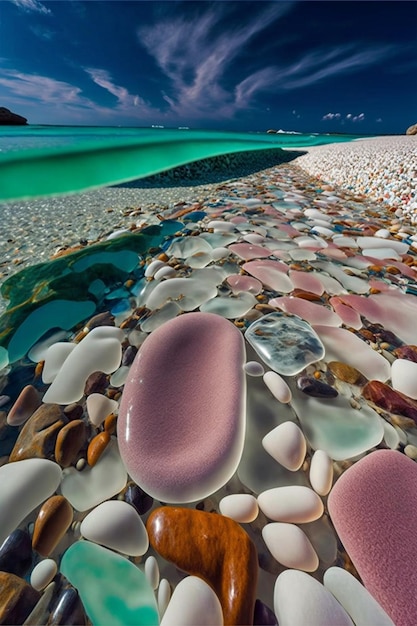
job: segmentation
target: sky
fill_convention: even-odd
[[[101,0],[0,0],[0,104],[27,118],[30,124],[190,127],[194,128],[245,131],[264,131],[270,128],[302,132],[372,134],[403,134],[408,126],[417,123],[417,1],[307,0],[265,1],[257,0],[217,1]]]

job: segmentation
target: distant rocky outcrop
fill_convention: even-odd
[[[415,124],[411,126],[406,130],[406,135],[417,135],[417,124]]]
[[[8,109],[4,107],[0,107],[0,125],[27,125],[27,119],[17,114],[12,112]]]

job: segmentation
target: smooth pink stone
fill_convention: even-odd
[[[320,253],[329,258],[335,259],[337,260],[346,259],[347,257],[346,253],[341,249],[339,248],[327,248],[320,251],[322,252]]]
[[[185,314],[167,322],[150,334],[138,351],[125,384],[118,417],[118,438],[121,457],[131,478],[152,497],[163,502],[176,503],[190,502],[206,497],[221,487],[231,478],[239,463],[243,449],[245,428],[245,377],[244,373],[245,351],[243,335],[231,322],[215,314],[198,312]]]
[[[280,261],[266,260],[262,260],[258,261],[250,261],[242,265],[242,268],[251,275],[261,281],[263,285],[272,290],[284,293],[288,293],[293,290],[293,284],[287,275],[288,266],[284,263]]]
[[[258,295],[262,291],[263,287],[261,282],[255,278],[245,275],[238,274],[234,275],[231,275],[227,277],[226,281],[234,293],[244,292],[248,292],[254,295]]]
[[[308,272],[304,272],[293,270],[289,270],[289,276],[295,288],[310,292],[320,296],[323,294],[324,290],[323,284],[321,282],[318,277]]]
[[[271,254],[271,250],[262,246],[254,244],[246,243],[236,243],[228,246],[228,249],[241,258],[241,259],[248,260],[263,258],[268,258]]]
[[[350,305],[371,322],[380,324],[397,335],[400,339],[406,343],[411,343],[415,342],[415,321],[417,318],[417,300],[415,296],[403,293],[399,290],[391,290],[383,293],[372,295],[366,297],[352,294],[342,295],[339,296],[344,303]]]
[[[340,539],[368,590],[381,605],[397,626],[415,626],[417,611],[417,536],[415,526],[417,515],[417,464],[398,451],[388,450],[377,450],[360,460],[341,475],[329,495],[328,506],[331,518]]]
[[[329,301],[333,308],[335,312],[341,319],[344,325],[348,326],[357,330],[361,329],[363,325],[361,318],[358,312],[353,308],[343,303],[339,297],[335,296],[331,297]]]
[[[300,235],[300,231],[299,231],[290,225],[286,224],[280,224],[279,229],[280,230],[284,232],[291,237],[299,237]]]
[[[323,305],[314,303],[301,298],[291,297],[280,297],[271,299],[268,304],[284,311],[298,316],[311,324],[319,324],[325,326],[341,326],[342,322],[341,318],[335,313]]]

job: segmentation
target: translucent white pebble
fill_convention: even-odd
[[[294,523],[305,523],[313,521],[321,517],[324,510],[323,504],[319,496],[309,487],[297,485],[286,486],[269,489],[259,494],[258,499],[258,505],[266,516],[275,521]]]
[[[353,626],[353,622],[343,608],[330,592],[318,581],[306,573],[291,569],[283,572],[278,576],[274,589],[274,611],[280,626]],[[367,626],[377,626],[373,622],[369,622]]]
[[[58,342],[48,347],[44,357],[44,364],[42,372],[42,379],[43,383],[48,384],[52,383],[67,358],[77,345],[70,342]]]
[[[155,557],[151,555],[146,559],[145,563],[144,572],[152,589],[156,590],[158,587],[160,579],[160,573],[158,563]]]
[[[265,371],[263,365],[260,363],[256,361],[248,361],[244,366],[245,371],[249,376],[258,377],[263,376]]]
[[[92,329],[80,343],[76,345],[64,362],[58,373],[43,398],[44,403],[69,404],[80,400],[83,395],[86,380],[94,371],[101,371],[107,374],[113,373],[120,365],[122,354],[121,342],[124,336],[123,330],[109,326],[103,326]]]
[[[319,562],[318,556],[306,535],[299,527],[294,524],[275,522],[266,525],[262,530],[262,535],[266,545],[274,558],[284,566],[309,572],[313,572],[318,568]]]
[[[277,373],[273,371],[269,371],[264,374],[263,378],[264,382],[268,388],[274,396],[279,402],[286,403],[290,402],[292,398],[292,394],[290,389],[284,379]]]
[[[160,582],[158,589],[157,597],[158,611],[161,618],[162,618],[165,612],[171,597],[171,588],[168,580],[164,578]]]
[[[116,438],[112,439],[94,467],[87,467],[81,472],[71,467],[65,470],[61,485],[61,492],[69,501],[74,508],[78,511],[85,511],[116,495],[125,487],[127,480],[127,473],[119,452]],[[14,463],[5,467],[16,465]]]
[[[28,358],[32,361],[36,363],[40,361],[45,359],[46,352],[49,347],[54,344],[60,341],[65,339],[68,335],[68,331],[58,331],[52,334],[46,339],[42,340],[38,342],[32,347],[28,353]]]
[[[192,576],[188,576],[180,581],[174,590],[170,601],[161,622],[161,626],[176,626],[180,624],[183,626],[223,626],[224,622],[222,609],[219,599],[213,590],[205,581],[198,577]]]
[[[86,539],[131,556],[141,556],[147,552],[149,545],[149,541],[146,529],[142,520],[135,508],[126,502],[118,500],[110,500],[100,504],[87,515],[82,522],[80,529],[81,533]]]
[[[157,271],[166,265],[162,260],[153,260],[147,266],[144,273],[145,277],[153,277]]]
[[[48,459],[32,458],[6,464],[0,467],[0,546],[9,534],[14,531],[23,519],[35,508],[42,503],[55,492],[61,481],[62,471],[59,465]]]
[[[417,363],[404,359],[397,359],[392,363],[391,372],[392,385],[394,389],[404,394],[413,399],[417,399]]]
[[[384,419],[380,417],[382,425],[384,430],[384,434],[383,439],[388,448],[393,449],[393,450],[398,448],[400,443],[400,436],[398,430],[392,425]]]
[[[226,258],[230,255],[230,251],[225,247],[217,247],[213,249],[211,254],[213,261],[217,261],[221,259]]]
[[[168,265],[165,265],[159,268],[155,273],[154,276],[155,281],[159,281],[163,278],[171,278],[175,276],[177,272],[174,268]]]
[[[293,422],[288,421],[281,424],[268,433],[262,440],[262,445],[267,452],[277,461],[286,468],[291,471],[295,471],[299,469],[303,463],[306,452],[306,441],[303,433],[299,427]]]
[[[323,580],[324,585],[333,595],[351,617],[356,626],[394,626],[394,623],[379,604],[363,585],[353,576],[347,571],[339,567],[331,567],[325,572]]]
[[[387,229],[378,229],[374,234],[375,237],[385,238],[389,238],[390,236],[390,231]]]
[[[219,509],[221,514],[231,518],[240,523],[249,523],[255,520],[259,512],[257,500],[252,494],[232,494],[222,498],[219,503]]]
[[[309,476],[310,482],[313,488],[319,495],[324,496],[328,494],[332,486],[333,476],[333,462],[325,450],[316,450],[311,460],[310,471]]]
[[[100,426],[107,416],[112,413],[116,413],[118,409],[118,402],[103,395],[98,393],[92,393],[87,398],[86,403],[87,413],[92,424],[96,426]]]
[[[51,581],[54,577],[58,569],[57,564],[53,559],[44,559],[37,564],[32,571],[30,578],[30,582],[32,586],[35,589],[39,591],[45,588]]]
[[[114,387],[118,387],[123,386],[128,376],[130,370],[129,366],[122,365],[112,374],[109,381],[112,386]]]

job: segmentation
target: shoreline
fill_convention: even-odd
[[[150,177],[115,186],[59,197],[46,197],[32,200],[1,203],[2,221],[0,228],[0,244],[3,250],[3,257],[0,264],[0,285],[9,276],[30,265],[50,260],[59,250],[100,242],[114,231],[122,229],[136,229],[159,221],[155,214],[183,202],[204,203],[219,194],[224,183],[236,180],[244,181],[255,176],[273,176],[275,168],[287,168],[295,173],[297,168],[322,184],[334,185],[335,190],[346,191],[355,196],[359,195],[374,209],[381,206],[386,210],[393,209],[392,224],[406,236],[414,234],[413,226],[417,221],[417,139],[409,136],[390,136],[345,143],[272,151],[258,151],[239,153],[206,159]],[[407,202],[401,200],[400,193],[402,188],[410,190]],[[209,167],[216,178],[213,182],[207,182]],[[390,176],[396,177],[396,185],[391,185]],[[405,167],[407,158],[410,166]]]

